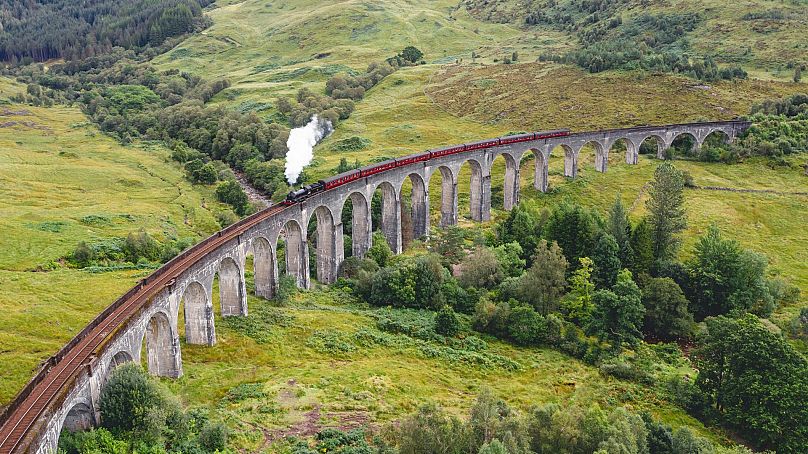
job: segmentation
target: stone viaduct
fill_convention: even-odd
[[[562,137],[524,142],[453,154],[385,171],[315,195],[293,206],[275,205],[211,236],[157,270],[106,310],[58,354],[45,362],[37,375],[0,417],[0,452],[55,452],[61,429],[79,430],[99,422],[99,395],[113,368],[129,361],[139,362],[145,356],[150,374],[174,378],[182,376],[181,344],[186,343],[213,346],[216,342],[215,317],[248,316],[245,280],[246,257],[252,253],[256,294],[271,299],[275,294],[279,277],[278,247],[284,248],[284,271],[295,278],[299,287],[310,287],[309,246],[316,250],[316,277],[321,283],[334,283],[344,257],[342,211],[349,199],[352,205],[352,255],[361,256],[371,247],[371,198],[378,189],[382,195],[381,231],[395,253],[402,252],[401,211],[403,182],[410,179],[413,228],[415,238],[429,235],[429,180],[438,172],[441,178],[440,227],[458,223],[458,176],[464,163],[471,166],[470,203],[472,220],[490,220],[492,163],[500,154],[506,159],[503,208],[510,210],[519,199],[519,164],[528,151],[535,156],[534,187],[543,192],[548,189],[548,161],[554,149],[563,152],[565,175],[575,179],[580,152],[588,143],[595,148],[595,170],[605,173],[610,151],[619,140],[625,143],[625,162],[636,165],[640,146],[646,139],[655,138],[659,158],[678,136],[690,134],[699,148],[709,134],[718,133],[730,141],[750,125],[744,120],[630,128],[577,133]],[[213,293],[215,277],[219,277],[220,314],[214,314]],[[314,238],[308,239],[310,220],[316,219]],[[180,334],[180,324],[184,325],[184,340]]]

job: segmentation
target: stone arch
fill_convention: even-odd
[[[73,405],[64,417],[62,424],[62,430],[67,430],[71,432],[90,430],[95,424],[95,414],[92,408],[88,403],[82,401]]]
[[[276,256],[272,246],[266,238],[260,236],[253,239],[251,243],[253,254],[253,263],[254,275],[255,295],[266,298],[272,298],[276,295],[278,270]]]
[[[504,159],[505,165],[503,187],[503,209],[509,211],[518,203],[520,188],[520,162],[511,153],[500,153],[494,156],[494,162],[500,156]]]
[[[224,257],[218,264],[216,273],[219,279],[220,305],[220,312],[223,317],[234,316],[243,316],[247,315],[246,292],[242,269],[232,257]]]
[[[374,193],[378,190],[381,194],[381,201],[379,226],[382,233],[394,253],[398,254],[402,252],[401,237],[400,206],[400,200],[399,195],[394,185],[388,182],[380,182],[374,189]]]
[[[689,131],[675,131],[672,135],[670,142],[666,148],[673,154],[677,148],[682,148],[682,144],[687,148],[686,144],[688,140],[691,141],[689,149],[684,150],[685,153],[694,154],[698,152],[701,146],[701,143],[697,135]]]
[[[429,208],[428,189],[423,177],[419,174],[414,172],[407,176],[399,188],[399,194],[403,194],[403,190],[405,181],[409,180],[411,184],[410,200],[411,204],[412,231],[413,238],[420,238],[428,236],[429,230]]]
[[[351,246],[350,255],[357,257],[364,257],[371,244],[371,223],[370,204],[366,196],[360,192],[352,192],[343,202],[341,212],[341,216],[343,227],[347,222],[350,227]],[[350,203],[351,213],[346,213],[346,208]],[[348,214],[350,219],[346,218],[346,214]]]
[[[634,143],[632,139],[628,137],[619,137],[611,143],[609,150],[606,153],[606,159],[608,162],[608,157],[612,150],[618,149],[625,152],[625,162],[628,164],[638,164],[638,159],[639,145]]]
[[[469,190],[469,206],[471,219],[475,221],[486,221],[490,219],[490,175],[485,175],[483,166],[480,162],[472,158],[465,161],[461,164],[461,170],[467,163],[471,171]]]
[[[549,172],[548,159],[540,149],[533,148],[529,151],[533,153],[535,158],[534,169],[534,188],[542,192],[547,192],[549,185]]]
[[[582,145],[577,154],[580,155],[575,158],[577,163],[582,150],[590,148],[590,147],[594,149],[594,167],[597,172],[606,172],[608,164],[608,155],[609,149],[606,148],[603,143],[597,140],[590,140]],[[577,173],[577,168],[574,172]]]
[[[564,158],[564,175],[567,177],[574,178],[577,174],[577,153],[572,146],[566,143],[557,143],[555,144],[551,144],[547,156],[548,160],[551,158],[556,149],[560,148]]]
[[[131,354],[127,351],[121,350],[114,355],[110,361],[109,366],[107,372],[108,376],[111,372],[119,366],[128,363],[135,361]]]
[[[168,316],[163,311],[159,311],[152,315],[147,325],[144,336],[146,345],[148,371],[153,375],[176,378],[182,375],[181,368],[179,348],[176,335],[172,327]]]
[[[213,306],[211,301],[205,288],[201,283],[195,281],[188,284],[183,293],[181,303],[182,314],[184,319],[185,337],[186,343],[200,345],[214,345],[216,341],[215,332]]]
[[[441,179],[440,187],[441,189],[441,199],[439,207],[440,213],[439,226],[442,228],[457,224],[457,220],[458,212],[457,207],[458,203],[457,190],[457,183],[454,172],[448,166],[442,165],[429,175],[429,182],[430,186],[434,176],[439,174]]]
[[[316,208],[310,216],[316,218],[316,233],[314,240],[316,247],[316,277],[320,282],[327,283],[332,283],[336,281],[338,267],[341,261],[342,249],[341,241],[338,245],[338,239],[341,240],[342,235],[341,231],[337,233],[337,225],[342,225],[335,222],[335,218],[328,207],[321,205]]]
[[[727,144],[732,142],[732,138],[730,134],[722,128],[716,128],[707,131],[707,133],[704,137],[701,142],[703,144],[711,144],[717,142],[721,144]]]
[[[285,246],[284,250],[285,254],[285,266],[286,274],[295,278],[298,287],[303,288],[308,288],[308,255],[307,246],[305,240],[304,231],[298,221],[294,220],[289,220],[285,224],[281,233],[278,238],[282,235],[284,236]],[[277,239],[276,241],[276,251],[277,249]]]
[[[659,135],[655,134],[650,134],[643,137],[638,142],[638,154],[643,147],[647,147],[647,140],[652,139],[656,144],[656,157],[660,159],[664,159],[664,151],[667,149],[668,145],[664,138]]]

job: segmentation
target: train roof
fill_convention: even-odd
[[[526,133],[522,134],[516,134],[508,135],[500,137],[500,140],[504,140],[523,139],[528,139],[533,137],[535,133]]]
[[[338,174],[325,179],[321,180],[320,181],[327,184],[328,183],[340,178],[346,177],[359,172],[359,170],[358,169],[354,169],[349,171]]]

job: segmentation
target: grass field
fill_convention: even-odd
[[[321,92],[327,78],[339,72],[364,71],[369,63],[380,61],[395,55],[408,45],[415,45],[425,51],[424,59],[429,63],[443,64],[462,59],[470,61],[473,52],[479,56],[478,61],[491,61],[503,52],[518,51],[531,61],[538,56],[538,47],[563,45],[569,39],[560,33],[530,34],[509,25],[484,23],[473,18],[453,0],[436,0],[377,1],[355,0],[324,2],[314,0],[290,1],[245,0],[240,2],[222,1],[209,14],[215,24],[201,34],[190,38],[153,61],[161,68],[175,68],[203,75],[208,79],[227,78],[233,86],[215,100],[243,106],[250,102],[266,102],[281,94],[291,94],[305,86]]]
[[[118,237],[143,229],[159,238],[203,236],[219,228],[210,209],[218,205],[210,189],[190,186],[177,166],[169,161],[167,150],[154,146],[123,147],[99,132],[77,108],[60,107],[44,108],[5,104],[0,107],[0,229],[3,233],[0,243],[0,309],[4,315],[0,319],[0,405],[10,400],[29,378],[39,362],[55,352],[102,309],[113,301],[147,271],[119,271],[94,274],[53,263],[74,250],[78,242]],[[6,98],[20,87],[6,79],[0,79],[0,99]]]
[[[262,327],[262,344],[217,319],[217,345],[213,347],[183,345],[184,377],[164,382],[189,405],[203,407],[235,428],[233,447],[251,452],[267,452],[267,441],[280,435],[298,432],[305,435],[322,427],[350,428],[365,424],[377,431],[385,423],[415,411],[424,400],[435,402],[464,418],[481,387],[489,387],[520,411],[526,411],[532,405],[549,402],[586,405],[597,403],[604,407],[624,405],[637,411],[648,411],[673,426],[686,425],[717,441],[725,441],[722,436],[707,429],[657,392],[636,384],[601,375],[597,370],[554,350],[519,348],[488,338],[485,353],[507,358],[519,364],[519,370],[472,366],[441,357],[427,358],[411,345],[358,347],[350,351],[345,345],[353,345],[351,339],[360,330],[379,334],[370,310],[357,305],[336,290],[299,293],[290,306],[276,309],[282,315],[283,322]],[[249,300],[251,313],[271,303],[251,296]],[[332,349],[324,349],[315,339],[334,339]]]

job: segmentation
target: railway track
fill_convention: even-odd
[[[30,431],[52,402],[70,381],[76,378],[84,367],[88,367],[97,349],[107,340],[107,336],[123,325],[176,277],[200,259],[223,244],[236,238],[247,229],[288,207],[274,205],[204,240],[150,275],[138,284],[137,291],[121,301],[115,303],[119,305],[105,315],[89,333],[85,333],[55,364],[44,372],[44,377],[33,387],[28,395],[10,410],[0,430],[0,454],[11,454],[22,448]]]

